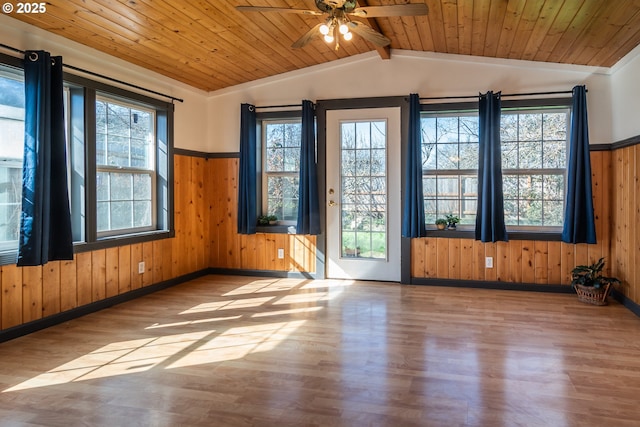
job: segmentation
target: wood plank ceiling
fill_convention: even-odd
[[[11,14],[15,18],[206,91],[210,91],[374,50],[374,46],[356,36],[349,42],[342,43],[337,51],[319,38],[302,49],[292,49],[290,45],[309,29],[321,21],[321,17],[284,13],[241,13],[234,8],[239,5],[306,8],[316,10],[313,0],[66,0],[47,3],[47,12],[43,14]],[[426,17],[376,18],[381,32],[392,40],[391,49],[398,49],[610,67],[640,43],[640,0],[425,0],[430,12]],[[367,0],[369,6],[420,2],[416,0]]]

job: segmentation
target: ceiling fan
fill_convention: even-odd
[[[315,0],[315,4],[318,10],[261,6],[237,6],[236,9],[243,12],[269,12],[292,13],[317,16],[327,15],[325,21],[316,25],[292,44],[292,48],[302,48],[315,38],[322,35],[327,43],[336,42],[335,49],[339,49],[339,36],[348,41],[352,39],[354,33],[377,46],[384,47],[392,43],[389,38],[360,21],[352,21],[349,17],[368,18],[403,16],[419,16],[428,14],[428,7],[424,3],[378,6],[371,6],[357,7],[357,0]]]

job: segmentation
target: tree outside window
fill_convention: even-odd
[[[266,120],[262,122],[263,166],[265,179],[263,181],[263,212],[269,215],[274,215],[281,221],[288,223],[294,223],[297,219],[299,194],[298,194],[300,162],[301,132],[302,127],[300,119],[290,119],[288,120]]]

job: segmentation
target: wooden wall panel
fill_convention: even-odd
[[[19,268],[14,265],[1,266],[0,271],[0,324],[2,329],[15,326],[131,291],[135,289],[168,280],[178,276],[207,268],[210,262],[208,249],[210,232],[210,212],[211,201],[205,184],[210,182],[207,162],[203,159],[176,155],[174,172],[176,184],[176,238],[79,253],[75,254],[74,260],[50,262],[44,266]],[[145,262],[145,271],[142,275],[138,273],[138,264],[141,260]],[[188,241],[195,237],[195,242]]]
[[[619,278],[622,282],[621,290],[628,298],[640,305],[640,228],[638,224],[640,220],[640,168],[638,164],[640,160],[640,146],[636,145],[615,150],[612,154],[612,160],[613,168],[610,187],[613,191],[611,211],[611,226],[609,230],[611,244],[610,271],[612,275]]]
[[[92,282],[92,258],[90,252],[86,252],[75,254],[77,282],[77,295],[78,305],[80,306],[88,304],[92,302],[92,290],[91,286]]]
[[[1,266],[1,291],[2,299],[1,310],[2,320],[1,324],[3,329],[15,326],[22,323],[23,298],[22,289],[23,282],[22,277],[23,269],[12,265]]]
[[[203,246],[204,254],[207,258],[210,267],[249,270],[263,270],[301,272],[315,272],[316,264],[316,236],[302,236],[282,234],[260,233],[253,235],[241,235],[237,233],[237,195],[238,159],[234,158],[207,159],[207,184],[209,203],[208,215],[210,215],[208,244]],[[277,258],[278,249],[284,249],[284,259]],[[196,209],[196,213],[208,211]],[[200,183],[193,183],[199,188]]]
[[[49,316],[60,312],[61,278],[60,261],[53,261],[55,262],[50,262],[43,266],[42,301],[43,317]]]
[[[22,269],[22,294],[23,298],[22,317],[22,322],[27,322],[39,319],[43,316],[43,304],[42,300],[43,296],[42,287],[42,266],[33,266],[31,267],[26,267]]]
[[[106,251],[105,278],[106,282],[105,287],[106,297],[112,297],[118,295],[119,291],[119,250],[118,246],[113,248],[108,248]]]
[[[629,270],[629,266],[640,265],[640,227],[633,227],[640,219],[640,191],[637,169],[640,153],[640,149],[629,148],[615,152],[601,151],[591,153],[594,204],[598,242],[594,245],[581,244],[573,245],[555,241],[512,240],[508,242],[484,243],[475,240],[438,237],[412,239],[412,276],[418,278],[433,278],[484,281],[504,281],[527,284],[570,285],[570,272],[576,265],[594,262],[602,256],[613,259],[609,261],[611,268],[619,272]],[[632,286],[626,283],[629,294],[637,298],[639,286]],[[494,257],[494,268],[485,268],[485,257]],[[640,279],[640,273],[633,270],[634,284]],[[611,162],[617,162],[614,168]]]
[[[61,288],[60,289],[60,311],[66,311],[78,307],[77,286],[77,268],[75,260],[71,260],[69,261],[62,261],[60,265]]]

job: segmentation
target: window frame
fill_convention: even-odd
[[[542,176],[561,175],[563,179],[562,204],[563,213],[566,205],[567,175],[567,167],[569,151],[570,126],[571,116],[571,99],[568,99],[568,105],[563,106],[559,105],[532,106],[502,107],[502,111],[521,113],[531,112],[537,114],[563,112],[567,111],[565,149],[565,168],[559,168],[503,168],[502,171],[503,177],[506,175],[519,176],[525,176],[538,175]],[[562,224],[558,225],[515,225],[506,223],[507,231],[545,231],[555,233],[561,233],[563,228]],[[518,140],[518,152],[520,149],[520,140]],[[523,199],[519,197],[516,201],[521,202]],[[542,203],[546,200],[543,193]]]
[[[570,122],[572,111],[572,97],[561,97],[545,98],[536,98],[501,99],[501,110],[519,110],[569,109],[569,120],[567,130],[567,144],[569,144],[570,134]],[[510,239],[517,240],[528,240],[559,241],[561,237],[562,227],[552,226],[507,226],[507,231]],[[477,112],[480,105],[476,102],[455,102],[447,103],[437,102],[421,104],[421,115],[425,113],[466,112]],[[427,232],[431,235],[444,235],[452,237],[466,237],[474,233],[474,226],[459,226],[457,231],[438,231],[435,224],[426,224]],[[567,182],[566,178],[567,168],[564,167],[564,197],[563,204],[566,204],[566,190]],[[566,154],[568,163],[569,151],[569,145],[567,145]],[[544,169],[533,169],[535,173]]]
[[[459,198],[457,199],[461,205],[464,200],[461,188],[461,177],[472,177],[477,179],[478,167],[471,169],[427,169],[423,168],[423,182],[426,177],[436,177],[436,184],[438,176],[458,176]],[[446,109],[430,111],[431,110],[421,110],[427,114],[432,114],[445,117],[470,117],[478,114],[477,102],[475,110],[469,107],[474,104],[454,104],[461,105],[462,109]],[[473,230],[474,224],[458,224],[458,228],[462,231]],[[427,230],[436,229],[435,224],[426,224]],[[439,218],[443,218],[448,213],[443,213]],[[439,199],[436,195],[435,201],[437,205]],[[454,212],[453,215],[458,215],[460,212]],[[458,141],[458,147],[462,144]],[[477,190],[476,192],[476,203],[477,201]]]
[[[138,167],[126,166],[111,166],[99,164],[96,158],[96,174],[101,172],[110,173],[127,173],[145,175],[149,175],[151,179],[151,195],[156,194],[156,179],[157,175],[156,170],[157,165],[155,160],[157,139],[155,113],[157,112],[145,105],[112,97],[107,94],[96,93],[96,102],[100,101],[116,105],[130,109],[134,107],[151,113],[153,117],[153,133],[154,137],[151,160],[152,169],[146,169]],[[151,223],[149,226],[137,227],[133,227],[122,229],[113,229],[102,231],[96,229],[97,239],[108,237],[136,233],[154,231],[157,227],[157,203],[152,203],[158,199],[152,196],[151,202]]]
[[[300,109],[295,111],[258,112],[256,115],[257,137],[257,153],[260,160],[256,163],[258,168],[257,175],[257,186],[258,190],[257,201],[257,205],[259,208],[258,216],[268,215],[268,176],[288,177],[300,178],[300,169],[296,172],[267,172],[266,167],[267,150],[266,143],[266,123],[271,122],[294,123],[302,123],[302,113]],[[297,220],[284,220],[280,217],[278,220],[279,225],[288,226],[296,226]],[[272,230],[273,226],[268,228]]]
[[[7,74],[18,76],[22,76],[22,81],[24,85],[24,73],[23,60],[0,53],[0,64],[3,68],[8,69]],[[0,246],[0,265],[12,264],[16,262],[18,240],[14,241],[5,241],[5,243]],[[8,160],[4,165],[11,164],[15,165],[20,169],[22,169],[22,162]]]
[[[66,137],[71,141],[75,141],[76,136],[84,141],[83,155],[74,156],[74,160],[84,162],[84,183],[81,179],[70,183],[71,191],[82,195],[86,201],[84,208],[84,225],[80,231],[75,229],[79,219],[74,216],[72,199],[72,214],[74,229],[74,247],[76,252],[81,252],[175,237],[173,206],[173,154],[174,104],[107,84],[64,72],[64,83],[72,87],[70,99],[71,107],[70,120],[83,116],[83,128],[79,129],[74,125],[72,134]],[[156,174],[156,225],[155,229],[145,231],[129,229],[105,236],[97,232],[97,194],[96,126],[96,101],[102,94],[109,98],[149,108],[155,108],[156,152],[154,157]],[[83,241],[76,241],[75,236],[84,231],[85,235]]]
[[[63,77],[65,88],[65,111],[70,200],[71,208],[74,249],[76,253],[170,238],[175,236],[174,219],[173,173],[174,137],[174,104],[169,102],[77,75],[64,72]],[[155,110],[154,126],[156,133],[154,156],[155,183],[152,188],[155,200],[151,207],[155,210],[153,226],[147,228],[119,230],[115,233],[103,234],[97,232],[96,178],[97,168],[95,143],[96,139],[96,121],[95,102],[98,94],[103,94],[111,100],[120,100],[128,104]],[[24,71],[24,63],[22,59],[0,53],[0,65]],[[15,264],[18,247],[5,249],[0,248],[0,265]]]

